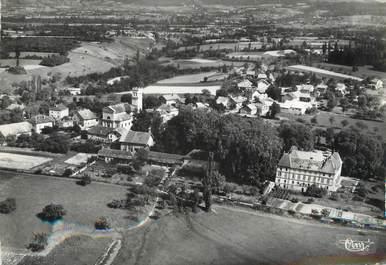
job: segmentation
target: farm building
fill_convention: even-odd
[[[102,148],[98,153],[98,158],[101,159],[105,160],[106,163],[109,163],[113,161],[117,163],[127,163],[133,159],[133,155],[131,152],[119,150],[112,149],[106,148]]]

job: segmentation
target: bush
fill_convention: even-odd
[[[320,198],[324,197],[327,193],[327,191],[326,190],[322,188],[319,188],[314,184],[310,186],[306,189],[305,195],[313,197]]]
[[[351,199],[354,201],[362,201],[360,202],[364,201],[364,198],[360,196],[356,195]]]
[[[80,185],[83,186],[89,185],[91,182],[91,177],[87,175],[83,175],[80,181],[76,182]]]
[[[33,237],[32,242],[29,244],[27,248],[34,252],[38,252],[39,251],[44,250],[48,243],[47,236],[47,234],[45,233],[37,233],[33,235]]]
[[[127,201],[125,200],[114,200],[106,205],[109,206],[107,207],[114,209],[126,209],[127,207]]]
[[[63,55],[51,55],[47,57],[45,57],[43,58],[40,64],[40,65],[45,66],[52,67],[60,65],[66,63],[70,61],[70,59]]]
[[[306,204],[310,204],[314,202],[314,199],[313,198],[308,198],[304,203]]]
[[[159,185],[162,179],[162,176],[150,174],[149,175],[145,177],[144,184],[149,187],[155,187]]]
[[[135,172],[135,170],[132,165],[128,164],[120,164],[118,165],[117,166],[117,172],[125,174],[131,174]]]
[[[40,218],[46,221],[54,221],[62,218],[66,213],[62,205],[56,204],[51,204],[46,206],[45,206],[40,214],[39,213]]]
[[[7,199],[1,202],[0,203],[0,213],[4,214],[8,214],[16,210],[16,200],[13,198],[7,198]]]
[[[334,193],[331,194],[330,199],[330,200],[337,201],[339,200],[339,198],[338,194],[334,192]]]
[[[292,215],[295,215],[296,212],[295,211],[291,209],[292,210],[288,210],[288,213]]]
[[[82,153],[87,153],[94,154],[98,153],[98,152],[101,148],[101,146],[93,144],[94,143],[87,142],[85,143],[76,143],[71,146],[71,150]]]
[[[95,225],[95,229],[102,230],[110,229],[110,225],[106,218],[104,217],[98,217],[96,221],[94,227]]]
[[[27,74],[27,73],[24,67],[20,66],[16,66],[14,67],[9,67],[7,71],[12,74],[18,75]]]
[[[66,168],[62,175],[64,177],[69,177],[73,174],[73,170],[69,168]]]
[[[231,183],[225,183],[224,188],[223,186],[223,191],[228,194],[234,192],[236,189],[237,188],[237,184]]]

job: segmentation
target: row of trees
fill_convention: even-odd
[[[46,137],[40,134],[34,133],[33,132],[31,136],[27,135],[21,135],[17,138],[13,137],[5,137],[0,134],[0,141],[2,142],[6,141],[8,146],[14,146],[28,148],[33,148],[38,151],[45,151],[55,153],[67,153],[69,150],[69,139],[67,135],[55,132]]]

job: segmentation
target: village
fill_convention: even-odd
[[[217,264],[240,263],[282,264],[291,248],[293,261],[310,255],[297,237],[304,229],[312,257],[318,254],[318,248],[330,255],[344,256],[348,252],[335,237],[347,234],[348,238],[367,237],[377,243],[367,254],[384,254],[385,206],[385,93],[386,83],[383,29],[373,26],[383,17],[374,15],[370,22],[365,17],[353,27],[344,15],[346,3],[337,4],[338,12],[329,4],[262,4],[258,9],[250,7],[230,9],[216,6],[205,10],[201,4],[186,5],[177,13],[169,7],[157,10],[109,3],[111,10],[77,10],[70,5],[64,11],[53,6],[42,8],[37,4],[25,9],[7,2],[9,12],[4,15],[0,54],[0,225],[3,257],[10,264],[52,264],[57,259],[65,265],[65,255],[74,264],[208,264],[214,250]],[[261,237],[284,253],[275,258],[263,254],[267,251]],[[338,18],[330,30],[324,24],[331,24],[318,5],[330,10]],[[91,249],[89,253],[73,254],[75,244],[80,250]],[[308,10],[313,16],[300,18]],[[368,8],[376,13],[377,4]],[[343,25],[352,30],[338,30]]]

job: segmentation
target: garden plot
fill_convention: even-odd
[[[93,155],[91,154],[79,153],[66,160],[65,163],[73,165],[80,165],[84,163],[87,163],[88,158],[89,158]]]
[[[33,156],[24,155],[9,153],[0,153],[0,168],[6,168],[15,169],[28,170],[52,160],[52,158]]]

